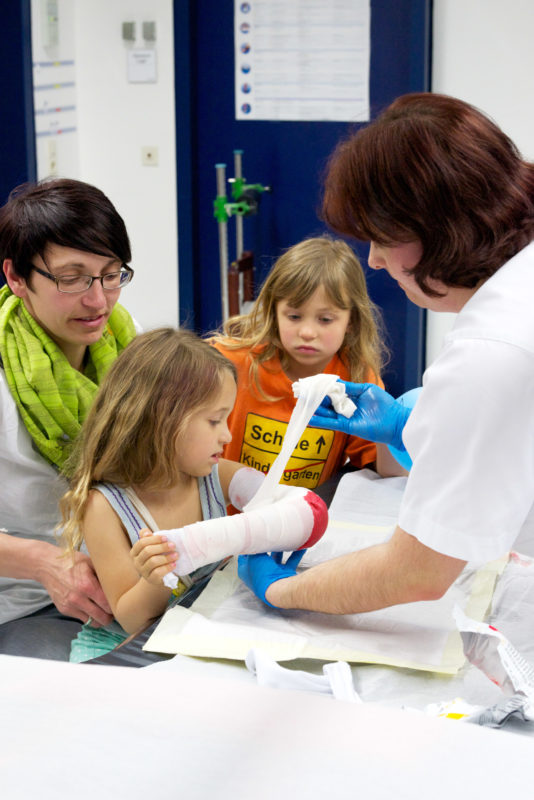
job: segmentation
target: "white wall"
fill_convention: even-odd
[[[48,126],[37,140],[38,178],[53,174],[81,179],[94,184],[106,193],[124,219],[131,239],[135,279],[122,293],[121,300],[145,329],[162,325],[178,325],[178,269],[174,91],[173,0],[58,0],[58,43],[47,47],[43,22],[49,9],[46,0],[32,0],[32,38],[33,60],[42,64],[34,67],[34,83],[53,83],[49,76],[54,73],[54,80],[75,80],[75,89],[61,91],[49,88],[46,99],[50,108],[67,103],[76,105],[75,112],[36,115],[37,129]],[[133,83],[128,81],[127,52],[132,49],[154,49],[157,63],[157,82]],[[142,38],[142,21],[156,21],[156,42],[147,44]],[[122,23],[126,21],[136,22],[137,40],[127,44],[122,40]],[[157,166],[142,165],[142,148],[157,148]],[[63,135],[56,130],[70,123],[76,125],[76,132]],[[43,91],[35,91],[36,107],[43,104]],[[54,62],[74,59],[74,66],[57,66]],[[57,160],[52,164],[50,147],[55,141]]]
[[[174,52],[172,0],[76,0],[75,28],[78,86],[78,116],[81,178],[96,185],[106,193],[124,218],[131,239],[133,256],[132,265],[136,271],[134,281],[124,290],[121,300],[145,328],[178,323],[178,280],[174,84]],[[156,21],[157,83],[129,83],[127,73],[127,45],[122,39],[123,21],[135,21],[138,37],[134,47],[145,48],[141,33],[142,21]],[[142,166],[142,147],[158,147],[158,166]]]
[[[531,43],[534,27],[534,2],[529,0],[439,0],[434,0],[433,53],[432,91],[457,96],[477,106],[491,116],[514,141],[528,160],[534,160],[534,48]],[[427,325],[427,364],[431,363],[441,347],[443,338],[452,326],[455,315],[428,312]]]

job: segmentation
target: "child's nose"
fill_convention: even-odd
[[[315,338],[316,334],[315,326],[312,322],[303,320],[300,327],[299,331],[300,337],[306,339],[310,339]]]

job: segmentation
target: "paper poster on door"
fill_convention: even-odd
[[[235,98],[235,112],[237,120],[347,121],[356,122],[369,120],[370,6],[369,0],[341,0],[335,3],[326,3],[322,0],[285,0],[281,3],[270,0],[234,0]]]

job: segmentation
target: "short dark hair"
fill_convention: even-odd
[[[12,259],[14,272],[28,281],[31,270],[32,259],[37,255],[43,256],[48,244],[54,244],[104,256],[114,256],[124,263],[131,261],[130,243],[123,219],[103,192],[90,184],[72,179],[50,179],[37,183],[25,183],[13,189],[6,203],[0,210],[0,267],[5,259]]]
[[[473,288],[493,274],[534,237],[534,165],[523,160],[514,144],[493,121],[476,108],[456,98],[432,93],[413,93],[398,98],[374,121],[338,144],[328,163],[323,202],[323,217],[333,229],[357,239],[382,244],[420,240],[424,251],[420,261],[411,271],[420,288],[429,295],[437,295],[426,282],[430,278],[449,286]]]

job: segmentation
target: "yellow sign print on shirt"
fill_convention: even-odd
[[[306,428],[285,468],[281,482],[291,485],[296,485],[312,489],[318,485],[334,439],[334,431],[316,428]],[[245,465],[267,473],[280,452],[288,424],[253,413],[247,413],[241,453],[239,460]]]

